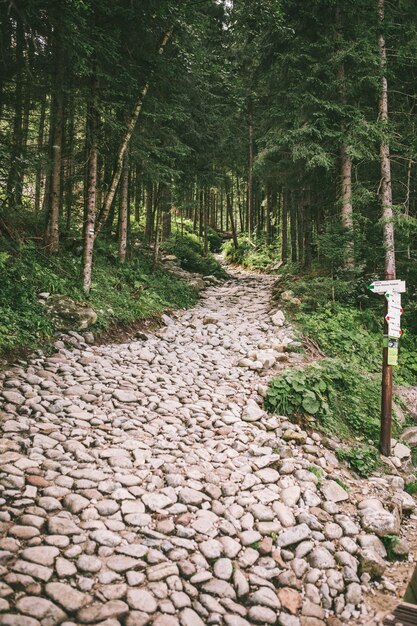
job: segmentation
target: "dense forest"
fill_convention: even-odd
[[[392,277],[395,247],[398,275],[415,285],[416,227],[416,78],[415,51],[417,36],[415,6],[411,0],[389,3],[379,0],[358,0],[350,4],[334,0],[235,0],[145,1],[3,0],[0,5],[1,16],[0,123],[1,136],[0,207],[0,260],[5,276],[3,330],[15,319],[9,303],[16,302],[16,279],[36,269],[37,291],[63,291],[62,274],[80,298],[93,297],[96,267],[107,259],[121,266],[134,257],[134,250],[154,249],[154,257],[174,232],[195,232],[208,256],[210,232],[225,233],[230,240],[226,247],[230,258],[262,268],[287,264],[306,271],[325,272],[334,278],[347,272],[355,285],[365,276],[383,276],[386,250],[392,255],[385,273]],[[22,302],[28,298],[27,283],[21,293]],[[34,325],[28,334],[43,333]]]

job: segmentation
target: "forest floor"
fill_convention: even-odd
[[[343,624],[375,624],[402,593],[413,568],[413,555],[404,563],[388,563],[380,535],[400,535],[417,538],[413,498],[403,491],[404,482],[400,475],[377,475],[367,480],[355,478],[333,453],[339,442],[315,432],[307,433],[284,417],[267,415],[261,407],[268,381],[289,365],[303,363],[304,355],[287,351],[295,333],[271,305],[274,277],[233,270],[231,280],[206,290],[196,307],[164,318],[165,326],[125,343],[90,346],[80,343],[1,372],[0,527],[0,626],[42,626],[94,624],[105,626],[180,626],[275,624],[282,626],[337,626]],[[413,538],[411,554],[417,551]]]

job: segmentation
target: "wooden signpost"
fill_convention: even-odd
[[[385,295],[385,309],[384,332],[383,357],[382,380],[381,417],[380,448],[382,453],[386,456],[391,456],[392,409],[393,381],[392,371],[392,367],[398,364],[398,341],[402,334],[401,325],[401,316],[403,312],[401,304],[401,293],[406,292],[406,284],[404,280],[395,280],[374,281],[368,288],[375,293]]]

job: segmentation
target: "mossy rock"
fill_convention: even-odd
[[[46,303],[48,311],[57,329],[62,330],[84,330],[96,323],[97,319],[97,314],[87,303],[77,302],[65,295],[56,294],[49,297]]]

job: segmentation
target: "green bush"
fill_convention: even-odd
[[[218,233],[217,231],[210,227],[208,227],[208,238],[209,248],[212,253],[217,253],[221,252],[223,243],[223,241],[221,237]]]
[[[287,370],[280,378],[272,378],[265,400],[265,406],[268,411],[296,418],[301,416],[313,417],[323,431],[348,439],[354,437],[377,443],[379,437],[380,385],[378,380],[361,373],[355,365],[348,365],[337,359],[325,359],[304,368]]]
[[[218,278],[225,278],[227,275],[220,263],[209,253],[205,258],[203,246],[195,235],[182,235],[176,234],[163,244],[163,248],[165,252],[175,255],[180,261],[181,267],[186,270],[204,275],[213,275]]]
[[[207,231],[208,235],[208,239],[209,249],[212,253],[218,253],[222,251],[223,240],[219,233],[214,229],[208,225]],[[192,236],[192,237],[196,238],[193,228],[193,221],[186,219],[184,219],[179,222],[173,222],[173,235],[177,234],[183,236],[187,234]]]
[[[233,241],[227,241],[223,246],[223,252],[225,256],[230,262],[238,264],[248,269],[259,271],[270,271],[278,261],[280,257],[278,250],[272,246],[266,246],[263,241],[259,244],[251,244],[247,238],[239,239],[237,250],[234,246]]]

